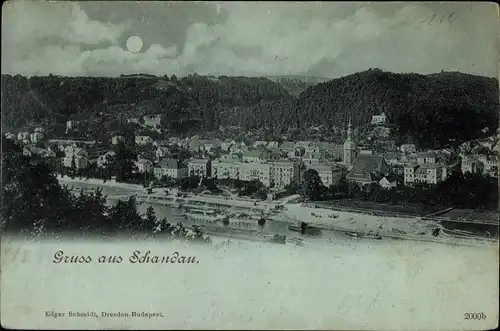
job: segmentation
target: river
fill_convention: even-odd
[[[138,211],[144,215],[148,207],[153,206],[156,215],[158,219],[166,218],[171,223],[181,222],[188,227],[193,224],[191,221],[184,216],[185,209],[174,208],[168,205],[151,202],[138,202]],[[110,197],[134,193],[132,189],[113,186],[103,186],[90,183],[72,182],[66,184],[69,188],[73,188],[73,192],[76,193],[82,189],[87,190],[92,190],[99,186],[102,190],[104,194],[108,196],[107,202],[109,206],[117,203],[118,199]],[[299,233],[288,230],[289,222],[283,221],[268,220],[263,227],[263,232],[274,234],[286,234],[288,238],[299,237],[304,237]],[[322,230],[320,237],[313,240],[327,241],[343,239],[349,241],[360,240],[335,231]],[[249,209],[234,207],[231,210],[245,212]],[[363,241],[377,241],[364,238]],[[141,189],[136,192],[143,192]],[[387,238],[384,240],[393,240]]]

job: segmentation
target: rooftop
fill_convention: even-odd
[[[443,167],[439,164],[431,163],[428,163],[420,165],[420,168],[423,169],[437,169],[441,167]]]
[[[389,169],[383,157],[376,155],[360,155],[355,159],[351,173],[354,174],[362,174],[376,172],[383,172]]]
[[[210,161],[207,159],[193,159],[188,161],[190,162],[188,163],[193,164],[206,164]]]
[[[243,155],[243,157],[261,157],[263,153],[263,151],[259,150],[253,150],[249,151],[246,151]]]
[[[319,171],[332,171],[332,167],[328,165],[322,164],[313,164],[308,167],[309,169],[313,169]]]
[[[171,169],[176,169],[180,168],[179,163],[177,160],[173,159],[164,159],[158,163],[157,166],[157,167]]]

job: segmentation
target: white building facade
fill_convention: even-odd
[[[189,176],[208,177],[210,177],[211,173],[211,169],[210,160],[206,159],[193,159],[188,162],[188,172]]]

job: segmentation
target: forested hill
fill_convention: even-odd
[[[26,78],[21,76],[2,75],[2,124],[4,130],[14,130],[31,123],[49,123],[62,122],[68,119],[87,117],[98,112],[134,117],[157,114],[163,114],[165,128],[175,133],[214,131],[222,125],[239,125],[246,129],[270,128],[273,133],[285,132],[289,127],[302,128],[321,125],[344,128],[350,115],[355,126],[362,127],[370,123],[371,116],[384,112],[395,129],[395,137],[399,142],[412,141],[421,147],[439,147],[479,137],[485,127],[489,127],[489,136],[499,125],[499,104],[498,83],[496,79],[451,72],[445,72],[429,75],[411,74],[395,74],[374,69],[323,82],[309,87],[297,96],[291,95],[290,87],[280,79],[237,77],[216,77],[192,75],[183,78],[136,75],[112,78],[86,77],[65,77],[55,76]]]
[[[248,107],[262,102],[292,98],[281,85],[264,78],[232,77],[205,77],[196,75],[180,78],[173,76],[156,77],[149,75],[131,75],[113,78],[103,77],[73,77],[49,76],[28,78],[21,76],[2,75],[2,126],[4,130],[15,130],[34,123],[41,124],[46,123],[63,122],[69,119],[86,119],[99,112],[120,116],[138,117],[144,115],[163,114],[166,120],[166,126],[175,131],[210,131],[218,128],[222,109],[237,107]]]
[[[316,85],[301,94],[297,105],[299,120],[305,126],[309,123],[327,123],[335,125],[343,125],[351,115],[354,126],[370,123],[371,116],[385,112],[390,122],[398,128],[400,137],[406,137],[424,147],[443,146],[451,140],[459,141],[468,140],[481,133],[482,128],[489,127],[490,136],[498,126],[499,118],[499,101],[498,80],[453,72],[445,72],[429,75],[388,73],[377,70],[370,70]]]
[[[371,116],[384,112],[395,129],[395,137],[399,142],[412,141],[421,147],[440,147],[465,141],[485,134],[490,135],[497,129],[499,120],[499,95],[497,79],[452,72],[445,72],[428,75],[412,74],[396,74],[374,69],[317,84],[302,92],[294,102],[286,100],[261,103],[249,109],[224,116],[227,122],[243,122],[249,127],[259,127],[272,124],[276,132],[290,127],[306,127],[319,125],[345,127],[350,115],[354,125],[361,127],[371,123]],[[490,128],[488,133],[481,132],[486,127]]]
[[[297,96],[306,89],[311,86],[331,80],[331,78],[311,76],[301,75],[281,75],[279,76],[265,76],[270,80],[278,83],[284,87],[291,95]]]

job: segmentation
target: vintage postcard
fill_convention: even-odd
[[[287,2],[7,1],[2,7],[1,91],[2,167],[0,307],[2,327],[17,329],[213,329],[246,330],[280,329],[387,330],[489,330],[498,326],[499,308],[498,183],[499,173],[499,6],[493,3],[355,2]]]

